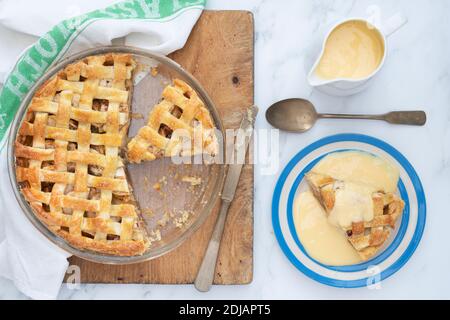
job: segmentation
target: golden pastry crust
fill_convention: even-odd
[[[16,175],[22,194],[36,215],[51,230],[75,247],[118,256],[130,256],[143,254],[150,245],[138,213],[119,152],[127,134],[132,86],[131,81],[135,63],[130,54],[106,54],[88,57],[70,65],[49,80],[37,91],[28,108],[26,117],[21,125],[15,144]]]
[[[128,144],[128,151],[127,155],[130,162],[138,163],[146,160],[150,161],[162,156],[169,156],[179,155],[186,156],[204,153],[212,155],[217,154],[218,148],[217,138],[214,131],[215,127],[209,112],[195,91],[187,84],[183,80],[175,79],[172,85],[167,86],[163,91],[162,96],[163,100],[151,109],[149,113],[147,125],[141,128],[133,139]],[[191,141],[190,148],[183,150],[183,138],[187,138]]]
[[[351,227],[343,229],[347,235],[349,241],[364,261],[369,259],[375,255],[389,236],[391,231],[395,226],[396,222],[403,213],[404,205],[404,201],[395,194],[379,191],[372,194],[373,210],[373,220],[366,222],[353,222]],[[328,214],[334,207],[336,185],[342,186],[345,182],[337,180],[329,176],[310,172],[305,177],[315,196],[323,206]]]

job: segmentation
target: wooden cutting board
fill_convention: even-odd
[[[253,61],[254,57],[254,27],[252,13],[244,11],[205,11],[196,24],[184,48],[172,54],[171,58],[179,63],[200,81],[218,108],[225,128],[238,128],[245,110],[254,103]],[[119,266],[97,264],[74,257],[70,258],[70,264],[80,266],[82,283],[145,283],[168,284],[188,284],[193,282],[205,251],[217,217],[219,202],[216,208],[201,228],[189,239],[175,250],[160,258],[139,264]],[[231,205],[220,250],[214,284],[247,284],[252,281],[253,273],[253,166],[246,164],[243,169],[235,199]]]

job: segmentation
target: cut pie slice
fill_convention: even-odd
[[[357,184],[350,182],[337,180],[329,176],[310,172],[306,176],[307,181],[315,196],[324,208],[333,224],[343,229],[346,233],[348,240],[360,256],[362,260],[367,260],[374,256],[388,238],[397,221],[402,214],[404,206],[404,202],[397,195],[380,191],[372,190],[369,186]]]
[[[147,125],[140,128],[137,134],[128,144],[128,161],[136,163],[147,160],[153,160],[160,157],[169,157],[178,155],[183,156],[190,156],[200,154],[216,155],[218,151],[218,145],[214,123],[208,110],[195,91],[187,84],[183,80],[175,79],[172,85],[169,85],[163,90],[161,102],[154,106],[149,113],[148,118]]]
[[[25,200],[29,202],[33,212],[52,231],[76,247],[119,256],[128,256],[144,254],[149,245],[148,238],[124,170],[124,163],[119,153],[127,135],[132,87],[132,74],[136,64],[130,54],[107,54],[91,56],[70,65],[48,81],[37,91],[31,102],[15,142],[16,176]]]

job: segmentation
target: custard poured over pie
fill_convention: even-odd
[[[375,255],[388,238],[396,222],[403,212],[404,203],[396,194],[378,191],[367,185],[346,181],[337,180],[329,176],[310,172],[305,176],[314,194],[328,214],[328,220],[334,225],[345,231],[348,240],[360,256],[362,260],[367,260]]]
[[[365,152],[353,151],[332,152],[319,161],[305,176],[310,190],[299,193],[296,198],[293,211],[295,227],[302,245],[311,257],[327,265],[342,266],[355,264],[370,259],[380,252],[387,242],[397,223],[401,218],[404,207],[404,202],[397,194],[397,186],[399,178],[399,169],[384,158],[378,157]]]
[[[130,118],[130,106],[132,90],[132,78],[136,63],[130,54],[105,54],[86,58],[70,65],[46,82],[35,94],[29,106],[15,143],[16,175],[22,194],[38,218],[53,232],[63,238],[75,247],[113,255],[128,256],[144,254],[150,244],[127,178],[120,149],[125,145]],[[152,116],[148,124],[160,123],[175,129],[181,125],[190,131],[190,125],[198,121],[207,128],[214,128],[209,114],[194,91],[182,81],[175,79],[174,86],[166,88],[163,102],[155,108],[155,113],[162,116]],[[140,151],[144,150],[140,158],[132,157],[138,146],[131,143],[129,150],[131,160],[152,159],[149,154],[170,149],[170,137],[163,135],[146,140],[145,128],[144,133],[138,136]],[[181,117],[176,116],[175,106],[180,109]]]

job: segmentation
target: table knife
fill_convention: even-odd
[[[201,292],[205,292],[209,291],[214,279],[216,264],[225,223],[229,207],[234,198],[236,190],[244,163],[237,162],[234,156],[238,154],[238,149],[244,155],[243,160],[245,156],[253,132],[253,128],[258,109],[256,106],[252,106],[243,117],[240,127],[247,138],[235,142],[233,150],[233,163],[229,165],[227,174],[221,196],[221,205],[218,217],[210,240],[205,254],[194,283],[195,287]]]

